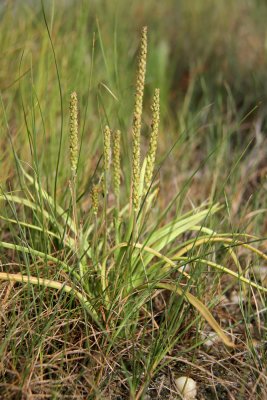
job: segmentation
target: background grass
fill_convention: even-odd
[[[266,208],[266,106],[267,36],[266,27],[267,7],[264,1],[229,0],[226,7],[224,0],[186,1],[167,0],[163,2],[146,1],[48,1],[36,2],[5,1],[0,8],[1,27],[0,38],[1,60],[0,83],[1,92],[0,179],[2,191],[19,194],[27,189],[16,168],[14,152],[18,155],[25,169],[36,172],[43,185],[51,195],[57,198],[62,207],[68,207],[68,108],[70,92],[77,90],[80,102],[81,151],[78,170],[78,183],[81,207],[85,215],[90,207],[90,191],[92,174],[102,153],[102,128],[107,123],[122,130],[124,198],[130,194],[130,158],[129,140],[132,118],[137,51],[141,26],[147,25],[149,30],[149,46],[142,147],[147,146],[150,117],[149,106],[154,87],[161,89],[161,122],[158,161],[161,189],[158,206],[162,210],[177,192],[179,198],[169,214],[174,215],[198,205],[208,199],[226,204],[225,208],[211,218],[210,226],[217,231],[246,232],[265,237],[267,229]],[[148,353],[143,353],[146,343],[134,342],[121,343],[118,352],[103,354],[98,350],[106,344],[91,327],[83,310],[73,299],[31,288],[2,284],[1,336],[1,365],[3,398],[72,398],[103,397],[103,387],[99,389],[99,383],[107,378],[105,397],[110,398],[131,394],[133,398],[142,376],[161,352],[162,342],[176,334],[178,326],[170,327],[170,337],[157,336]],[[225,354],[222,350],[206,355],[202,379],[204,398],[214,398],[214,389],[220,399],[234,389],[236,398],[256,397],[266,393],[264,342],[266,338],[266,326],[249,302],[232,310],[236,315],[231,322],[251,341],[245,353]],[[202,340],[198,334],[198,323],[191,331],[186,325],[196,321],[194,315],[188,318],[188,305],[171,301],[167,309],[177,325],[181,324],[175,357],[172,353],[172,367],[163,373],[170,379],[169,388],[176,371],[198,375],[204,350],[195,351],[196,344]],[[228,281],[219,276],[208,280],[197,263],[196,268],[199,284],[196,292],[209,303],[219,292],[228,294]],[[26,237],[29,244],[41,251],[48,248],[41,234],[30,237],[27,229],[18,232],[17,228],[3,221],[1,225],[1,240],[16,242],[18,235]],[[32,260],[24,254],[20,256],[1,249],[1,264],[23,265],[32,272]],[[10,204],[0,202],[3,216],[26,213]],[[160,392],[160,383],[152,383],[149,392],[164,399],[175,392]],[[259,350],[252,343],[251,329],[258,330],[258,338],[262,345]],[[219,358],[218,372],[211,377],[208,373]],[[35,270],[44,277],[52,272],[40,266]],[[245,264],[259,263],[241,252]],[[243,377],[241,385],[237,388],[234,381]],[[219,319],[226,310],[218,308]],[[202,249],[203,253],[211,251],[209,245]],[[24,216],[34,222],[34,216],[30,214]],[[262,247],[266,252],[266,241],[262,241]],[[120,372],[114,367],[120,363]]]
[[[40,4],[11,1],[2,6],[1,51],[2,55],[1,86],[3,107],[1,126],[6,131],[6,124],[22,159],[29,161],[37,157],[40,171],[53,191],[61,132],[67,132],[68,114],[68,96],[73,89],[77,90],[81,100],[80,119],[84,134],[84,143],[81,148],[80,169],[86,173],[80,175],[81,185],[86,186],[89,172],[93,167],[101,149],[101,126],[108,120],[111,125],[118,122],[122,131],[127,132],[130,126],[133,101],[135,63],[140,27],[146,23],[149,27],[149,48],[146,98],[150,98],[153,87],[159,86],[161,90],[161,132],[160,155],[164,155],[175,142],[179,142],[168,159],[168,168],[163,167],[164,184],[179,187],[205,159],[205,164],[194,179],[195,190],[190,189],[195,202],[216,194],[217,182],[227,182],[227,189],[232,200],[236,200],[234,210],[238,209],[240,188],[237,182],[241,180],[244,191],[243,176],[246,182],[258,178],[258,165],[264,163],[264,151],[257,150],[264,147],[265,106],[266,36],[264,21],[265,3],[230,1],[226,8],[223,1],[190,3],[166,1],[163,5],[148,1],[143,5],[138,1],[129,6],[121,0],[109,5],[104,2],[79,2],[79,6],[74,2],[44,2],[48,27],[50,31],[52,43],[49,38]],[[7,177],[13,178],[14,166],[5,134],[1,138],[1,178],[5,181]],[[67,171],[62,165],[68,144],[66,133],[63,137],[57,189],[60,195],[67,182]],[[125,169],[129,167],[127,135],[123,134]],[[245,163],[235,173],[228,176],[241,155]],[[61,97],[52,46],[54,47],[60,80]],[[248,188],[247,198],[253,192]],[[29,134],[33,149],[29,147]],[[28,124],[28,135],[24,123]],[[166,187],[166,192],[172,192]]]

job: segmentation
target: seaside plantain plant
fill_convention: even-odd
[[[168,291],[178,299],[180,308],[183,302],[189,303],[217,334],[225,346],[236,347],[231,336],[223,330],[206,305],[196,296],[197,278],[185,271],[185,266],[198,263],[227,274],[239,283],[242,290],[253,288],[267,293],[266,288],[246,277],[234,249],[242,246],[263,259],[267,259],[264,253],[246,242],[249,235],[233,235],[217,233],[205,226],[209,218],[221,208],[218,204],[206,204],[183,215],[177,215],[166,221],[167,209],[163,211],[155,223],[152,208],[157,206],[158,187],[155,178],[155,162],[158,140],[160,113],[160,89],[155,89],[151,107],[152,119],[148,151],[142,163],[140,144],[147,49],[147,29],[143,27],[139,56],[132,130],[132,164],[131,195],[126,201],[121,196],[122,175],[121,158],[121,135],[127,133],[105,126],[103,130],[103,165],[97,180],[94,175],[91,187],[91,208],[80,223],[82,213],[79,209],[77,179],[79,154],[78,101],[76,92],[71,94],[70,105],[69,161],[70,165],[70,207],[64,210],[43,187],[37,173],[29,175],[16,155],[16,161],[26,188],[24,198],[11,193],[2,192],[1,200],[9,205],[15,218],[8,218],[2,214],[1,218],[18,227],[17,244],[1,240],[0,247],[26,255],[37,265],[41,261],[51,268],[58,271],[59,280],[43,278],[38,273],[36,277],[29,271],[10,273],[7,266],[4,272],[0,272],[0,279],[61,291],[77,299],[89,315],[90,323],[101,330],[107,353],[116,347],[117,343],[130,337],[134,331],[139,329],[140,321],[150,315],[153,335],[148,337],[155,342],[155,354],[147,363],[145,374],[138,384],[132,381],[130,391],[133,398],[140,398],[161,361],[177,341],[179,324],[174,317],[173,324],[173,335],[164,343],[164,322],[160,328],[151,315],[151,300],[162,291]],[[218,264],[212,257],[199,255],[198,248],[207,243],[216,255],[217,242],[228,252],[236,268],[236,272],[224,265]],[[25,232],[39,232],[46,241],[46,252],[32,247]],[[20,220],[17,211],[18,207],[24,210],[24,216],[34,215],[34,223],[29,220]],[[58,249],[57,256],[53,255],[53,249]],[[161,346],[160,351],[156,351],[157,344]],[[171,313],[165,318],[173,318]],[[64,276],[64,282],[59,278]]]

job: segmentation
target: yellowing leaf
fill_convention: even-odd
[[[184,292],[182,288],[173,284],[162,283],[158,283],[160,284],[157,284],[157,288],[165,289],[184,296],[193,307],[195,307],[208,323],[221,339],[224,343],[226,345],[229,347],[235,347],[235,345],[228,337],[224,332],[220,326],[216,321],[209,310],[208,309],[203,303],[194,296],[187,291]]]

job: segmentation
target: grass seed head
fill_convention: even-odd
[[[141,41],[139,55],[138,67],[136,84],[135,101],[132,132],[133,138],[133,154],[132,177],[132,186],[133,206],[136,211],[139,206],[139,196],[140,174],[140,142],[141,126],[141,122],[143,103],[144,88],[146,68],[147,48],[147,27],[144,27],[142,31]]]
[[[92,206],[93,214],[96,215],[97,215],[99,206],[99,186],[96,184],[94,184],[92,188],[91,193]]]
[[[110,162],[111,146],[111,141],[110,137],[111,135],[110,128],[107,126],[105,126],[104,131],[104,165],[105,173],[107,173],[109,169]]]
[[[152,112],[151,134],[149,148],[147,156],[147,161],[145,175],[145,192],[148,190],[152,180],[154,170],[156,153],[157,149],[158,141],[158,135],[160,116],[160,93],[159,89],[155,89],[152,106],[151,108]]]
[[[120,147],[121,133],[118,129],[114,134],[113,149],[113,172],[114,188],[114,192],[117,198],[119,197],[120,187]]]
[[[78,104],[77,93],[73,92],[70,97],[70,115],[69,128],[70,126],[69,136],[70,158],[71,168],[73,175],[75,175],[77,170],[78,158]]]

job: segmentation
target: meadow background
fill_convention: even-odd
[[[79,119],[81,134],[81,151],[77,176],[82,212],[86,213],[90,207],[91,178],[103,151],[103,127],[107,122],[122,131],[123,197],[130,195],[130,171],[131,153],[129,145],[134,101],[137,54],[141,28],[148,26],[148,58],[143,117],[142,149],[146,147],[149,139],[150,110],[149,106],[155,86],[161,89],[161,116],[157,162],[160,192],[156,207],[163,210],[175,195],[179,194],[170,215],[188,211],[206,201],[219,202],[225,206],[212,219],[210,226],[217,231],[257,234],[262,251],[267,252],[266,240],[267,226],[266,209],[267,139],[266,135],[267,99],[267,3],[261,0],[219,0],[213,0],[115,1],[21,1],[9,0],[0,3],[0,51],[1,55],[0,84],[1,96],[0,131],[0,181],[2,193],[21,193],[21,184],[14,153],[28,172],[37,171],[44,188],[64,207],[68,206],[69,177],[68,154],[69,97],[72,91],[77,91],[79,99]],[[92,366],[88,360],[92,356],[86,344],[86,318],[81,308],[72,306],[59,296],[58,301],[44,291],[38,295],[32,289],[1,282],[0,399],[82,398],[127,398],[129,387],[132,398],[143,374],[137,369],[135,383],[126,373],[116,372],[117,358],[115,352],[100,363],[110,365],[110,371]],[[200,388],[199,399],[226,399],[263,398],[267,396],[266,365],[266,303],[263,295],[259,308],[264,310],[255,317],[255,307],[250,304],[232,305],[233,323],[239,321],[245,333],[252,329],[250,347],[231,355],[221,348],[213,354],[202,349],[200,354],[194,337],[189,334],[177,345],[179,357],[169,367],[162,365],[149,389],[153,398],[179,398],[172,385],[173,375],[184,371],[198,377]],[[1,240],[13,242],[17,237],[16,228],[3,219],[0,223]],[[207,290],[216,293],[228,284],[216,277],[216,287],[207,288],[203,276],[199,281],[199,295],[202,299]],[[16,254],[1,248],[1,265],[23,262]],[[11,205],[1,201],[1,215],[8,218]],[[252,261],[242,250],[239,255],[246,265]],[[170,380],[168,389],[160,387],[162,377]],[[49,351],[40,348],[49,342]],[[99,358],[94,348],[96,365]],[[204,353],[206,357],[202,365],[200,361]],[[252,339],[262,344],[258,348]],[[235,383],[241,379],[241,386]]]

